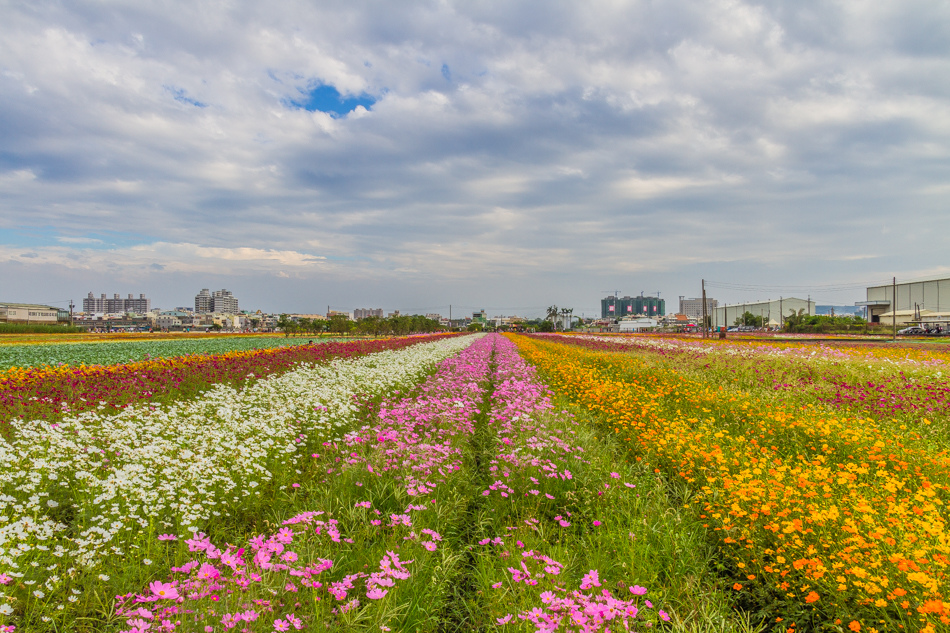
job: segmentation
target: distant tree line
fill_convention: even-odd
[[[853,332],[866,329],[866,320],[856,315],[833,316],[825,315],[806,315],[804,309],[800,309],[797,313],[793,312],[784,319],[783,330],[787,332],[802,333],[828,333]]]
[[[337,334],[342,336],[351,335],[379,336],[392,335],[403,335],[419,333],[432,333],[443,329],[438,321],[419,315],[402,315],[385,318],[379,317],[368,317],[354,322],[345,315],[334,315],[327,319],[312,319],[302,318],[295,321],[286,314],[281,314],[276,326],[288,336],[313,335],[324,333]]]
[[[64,324],[40,324],[18,323],[0,323],[0,334],[12,334],[16,333],[29,334],[47,334],[70,333],[83,333],[85,330],[79,327],[71,326]]]

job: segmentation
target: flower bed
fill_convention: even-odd
[[[771,617],[816,627],[838,620],[844,625],[930,630],[950,625],[950,605],[947,601],[950,570],[947,503],[950,498],[950,462],[945,451],[932,449],[932,441],[898,425],[886,426],[866,418],[835,415],[818,406],[784,407],[736,390],[685,378],[671,366],[649,364],[642,355],[599,352],[552,342],[518,338],[519,350],[539,367],[557,390],[601,415],[610,430],[630,444],[631,456],[684,481],[709,529],[719,536],[727,571],[733,575],[735,590],[750,594],[746,606]]]

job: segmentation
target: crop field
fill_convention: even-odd
[[[167,358],[192,354],[216,354],[299,345],[309,340],[328,342],[341,340],[321,337],[306,339],[277,336],[250,336],[204,335],[200,337],[170,337],[151,340],[116,338],[90,343],[80,341],[58,342],[56,337],[46,337],[40,342],[19,343],[14,339],[0,343],[0,371],[15,368],[69,365],[112,365],[158,358]]]
[[[745,608],[761,619],[800,630],[946,630],[950,623],[948,596],[950,469],[948,355],[915,350],[800,346],[634,337],[571,336],[518,340],[521,353],[539,368],[552,387],[583,407],[598,411],[608,430],[628,446],[628,459],[645,462],[684,485],[684,502],[693,506],[719,548],[722,570]]]
[[[645,337],[531,336],[488,334],[330,343],[145,360],[92,367],[27,367],[9,370],[0,386],[5,423],[0,446],[0,632],[435,631],[938,631],[950,628],[947,598],[948,540],[947,361],[941,354]]]

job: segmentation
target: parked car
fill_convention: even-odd
[[[911,326],[898,331],[897,334],[902,335],[921,335],[926,333],[924,329],[918,326]]]

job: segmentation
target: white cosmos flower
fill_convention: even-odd
[[[22,555],[42,547],[52,549],[36,557],[46,568],[55,556],[64,559],[64,569],[94,569],[105,559],[131,548],[151,528],[199,530],[213,515],[226,515],[235,504],[255,504],[276,470],[299,469],[310,458],[304,449],[339,436],[358,424],[354,395],[375,395],[415,385],[435,364],[472,343],[475,336],[442,340],[318,365],[304,365],[279,376],[261,379],[241,390],[219,384],[198,397],[161,407],[136,405],[114,412],[111,407],[69,415],[54,427],[44,420],[10,420],[8,436],[0,437],[0,567],[13,574]],[[60,505],[74,508],[77,521],[67,539],[66,527],[45,512]],[[47,498],[53,484],[60,502]],[[106,574],[98,575],[102,582],[110,580]]]

